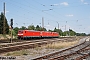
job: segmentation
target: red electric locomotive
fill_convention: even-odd
[[[57,32],[53,32],[41,31],[28,30],[19,30],[18,33],[18,39],[26,39],[39,38],[46,38],[59,37],[59,34]]]
[[[41,31],[41,37],[45,38],[48,37],[52,37],[52,33],[50,32],[45,31]]]
[[[19,30],[18,33],[18,39],[27,39],[36,38],[40,38],[40,31],[28,30]]]
[[[52,32],[52,37],[59,37],[59,34],[56,32]]]

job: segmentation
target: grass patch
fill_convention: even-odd
[[[46,48],[49,49],[47,48],[52,49],[60,49],[71,46],[77,43],[79,41],[74,41],[72,42],[55,42],[51,44],[47,44],[45,48]]]
[[[26,50],[23,50],[19,51],[9,52],[6,54],[4,55],[7,56],[13,56],[11,55],[15,56],[26,55],[28,55],[28,51]]]

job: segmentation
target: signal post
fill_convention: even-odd
[[[13,36],[12,34],[13,26],[13,19],[11,19],[11,25],[10,23],[11,29],[11,37],[10,41],[12,44],[12,40]]]

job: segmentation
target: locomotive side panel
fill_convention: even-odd
[[[52,37],[51,34],[51,32],[49,32],[43,31],[41,36],[45,38],[46,37]]]
[[[59,37],[59,34],[56,32],[52,32],[52,36],[55,37]]]
[[[24,38],[29,38],[27,39],[35,38],[39,38],[40,36],[40,32],[39,31],[35,31],[27,30],[26,32],[25,30]]]
[[[59,34],[56,32],[49,32],[43,31],[42,33],[41,31],[41,36],[44,38],[49,37],[47,38],[55,37],[59,37]]]
[[[18,38],[21,39],[29,39],[36,38],[40,38],[41,37],[40,32],[41,31],[37,31],[27,30],[19,30],[18,33]]]

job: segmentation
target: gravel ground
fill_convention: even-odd
[[[50,53],[61,50],[59,49],[49,49],[43,48],[46,46],[41,46],[43,47],[38,47],[31,49],[27,49],[18,51],[10,52],[3,54],[0,55],[0,59],[3,60],[5,60],[5,59],[2,58],[6,58],[6,60],[24,60],[30,60],[36,57],[44,55]]]
[[[53,52],[60,50],[58,49],[40,49],[42,50],[34,49],[29,49],[22,51],[27,53],[25,54],[24,52],[22,55],[18,56],[14,56],[14,53],[18,53],[19,52],[21,51],[15,51],[13,54],[13,52],[11,52],[4,54],[0,55],[3,57],[15,57],[16,58],[12,60],[31,60],[33,58],[47,54]],[[10,54],[11,54],[12,55],[10,55]],[[9,55],[9,56],[8,56],[8,55]]]
[[[30,60],[37,57],[42,56],[46,54],[50,53],[61,50],[62,49],[46,49],[43,47],[44,48],[37,47],[39,48],[29,49],[18,51],[10,52],[0,55],[6,57],[7,57],[11,56],[9,57],[16,57],[16,58],[12,60]]]
[[[33,52],[26,56],[24,55],[24,56],[20,56],[18,58],[23,58],[23,60],[24,60],[24,57],[26,60],[29,60],[33,58],[40,56],[50,53],[51,52],[57,51],[56,49],[48,49],[48,50],[47,49],[42,49],[43,50],[37,51],[32,49]],[[21,60],[22,60],[22,59]]]

